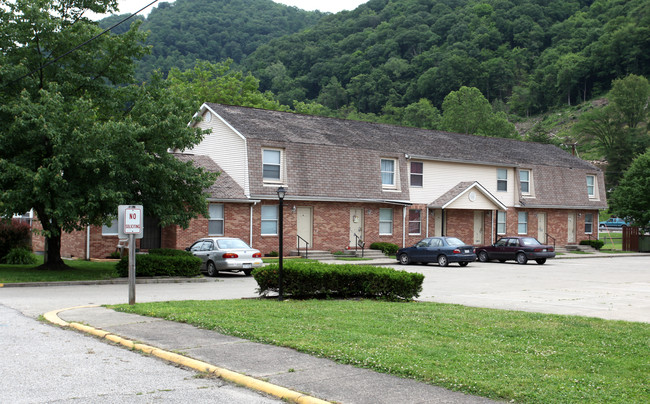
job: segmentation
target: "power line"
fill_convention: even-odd
[[[155,0],[150,3],[134,13],[98,34],[86,41],[61,55],[53,60],[14,80],[3,86],[4,87],[8,86],[17,82],[53,64],[59,60],[72,53],[93,41],[103,35],[110,31],[114,28],[118,26],[132,18],[144,10],[159,1]]]

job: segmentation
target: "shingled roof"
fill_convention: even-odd
[[[322,145],[331,145],[390,152],[398,152],[435,160],[463,161],[495,165],[522,166],[533,164],[600,171],[589,163],[578,158],[553,145],[499,138],[469,135],[382,124],[306,115],[211,103],[207,103],[208,107],[240,132],[241,136],[273,141]]]
[[[242,187],[235,182],[232,177],[222,170],[210,157],[201,155],[174,153],[173,155],[178,159],[185,162],[190,161],[196,166],[204,168],[206,171],[214,173],[219,173],[219,175],[213,184],[205,191],[209,193],[209,199],[222,200],[247,200],[247,198]]]

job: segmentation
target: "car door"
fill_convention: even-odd
[[[201,270],[206,270],[206,265],[208,258],[208,251],[204,250],[204,245],[206,245],[206,248],[210,246],[205,244],[213,242],[209,241],[203,241],[203,240],[195,243],[191,246],[189,251],[195,256],[201,259]]]
[[[489,253],[489,255],[490,259],[494,259],[501,260],[505,259],[506,252],[505,250],[509,239],[507,238],[500,238],[493,246],[493,247]]]
[[[428,262],[437,262],[437,258],[440,254],[443,249],[444,245],[444,243],[442,239],[438,238],[433,238],[435,239],[431,239],[430,246],[427,252],[427,256]]]
[[[510,238],[507,244],[504,248],[504,255],[503,259],[510,260],[516,259],[515,258],[515,257],[519,249],[519,239],[515,238]]]
[[[431,239],[424,239],[419,242],[412,247],[410,255],[411,261],[416,262],[427,262],[427,256],[430,244]]]

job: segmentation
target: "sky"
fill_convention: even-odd
[[[297,7],[308,11],[319,10],[323,12],[336,12],[344,10],[353,10],[361,4],[365,3],[369,0],[273,0],[274,2]],[[119,14],[134,13],[154,0],[119,0]],[[169,2],[174,2],[169,0],[162,0],[149,7],[140,14],[147,15],[149,11],[159,3],[164,1]],[[100,19],[104,16],[98,16],[97,18],[91,17],[93,19]]]

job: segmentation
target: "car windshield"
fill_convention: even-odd
[[[542,244],[536,239],[531,237],[527,237],[529,238],[522,238],[521,241],[522,244],[527,246],[540,245]]]
[[[453,246],[460,246],[465,245],[465,243],[459,239],[454,237],[449,237],[445,239],[447,240],[448,245]]]
[[[249,247],[246,243],[241,240],[237,239],[225,239],[223,240],[218,240],[217,242],[220,250],[221,249],[249,249],[252,247]]]

